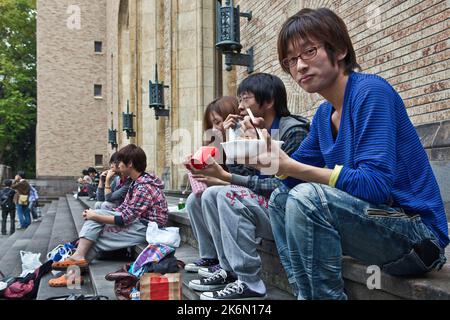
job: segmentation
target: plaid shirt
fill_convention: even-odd
[[[232,175],[232,179],[231,183],[234,184],[246,187],[257,194],[269,197],[275,189],[283,185],[282,181],[274,176],[265,176],[259,175],[259,171],[256,175],[254,169],[244,166],[237,166],[233,165],[229,168]],[[300,125],[294,126],[285,131],[282,135],[280,140],[285,142],[284,143],[281,148],[286,154],[290,155],[295,152],[306,137],[308,133],[309,123],[303,123]],[[246,173],[246,169],[249,168]]]
[[[152,174],[144,173],[136,180],[132,182],[128,190],[125,200],[115,211],[121,213],[121,216],[117,216],[115,219],[115,224],[121,226],[128,225],[137,219],[156,222],[160,228],[166,225],[168,218],[168,210],[166,198],[163,192],[164,184],[158,177]]]

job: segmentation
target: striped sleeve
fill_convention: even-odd
[[[381,81],[370,82],[370,90],[364,87],[362,83],[354,99],[353,105],[352,120],[354,136],[354,150],[346,150],[355,154],[355,167],[351,168],[344,166],[337,180],[336,187],[354,196],[375,204],[386,203],[389,199],[393,185],[396,165],[396,125],[394,93],[389,85]]]

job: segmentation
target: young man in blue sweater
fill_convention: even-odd
[[[313,118],[309,135],[291,158],[271,144],[272,155],[280,153],[272,159],[279,167],[278,176],[286,184],[272,193],[269,204],[269,214],[276,244],[289,280],[298,285],[298,299],[346,299],[342,274],[342,255],[349,255],[367,264],[379,266],[384,272],[394,275],[418,275],[434,269],[440,269],[445,262],[444,249],[449,242],[447,222],[442,198],[427,157],[399,95],[385,80],[375,75],[362,74],[353,71],[359,68],[347,29],[342,19],[328,9],[323,8],[315,10],[304,9],[287,20],[281,29],[278,40],[278,55],[283,68],[307,93],[319,93],[326,101],[321,104]]]

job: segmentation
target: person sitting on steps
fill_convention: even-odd
[[[124,176],[128,176],[133,180],[123,203],[112,211],[104,210],[94,210],[88,209],[83,211],[82,215],[85,221],[79,235],[80,239],[75,254],[63,261],[52,263],[52,269],[63,271],[72,266],[77,266],[83,271],[88,267],[89,261],[95,258],[99,251],[111,251],[134,246],[145,242],[147,226],[150,221],[156,222],[160,228],[165,227],[168,219],[167,201],[163,192],[164,184],[156,175],[145,172],[147,160],[145,152],[138,146],[131,144],[119,150],[117,156],[119,170]],[[48,281],[50,286],[66,286],[68,282],[73,283],[75,274],[71,273]]]
[[[97,201],[95,204],[94,209],[101,209],[110,210],[117,207],[123,203],[129,187],[132,181],[130,177],[122,175],[118,167],[117,160],[117,151],[111,155],[109,165],[110,163],[110,169],[103,172],[100,176],[99,184],[97,190],[97,195],[96,197]]]

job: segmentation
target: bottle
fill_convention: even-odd
[[[140,292],[135,288],[133,288],[130,294],[130,299],[133,300],[140,300]]]
[[[178,206],[178,210],[180,210],[180,211],[184,209],[185,207],[185,203],[184,198],[180,198],[179,201]]]

